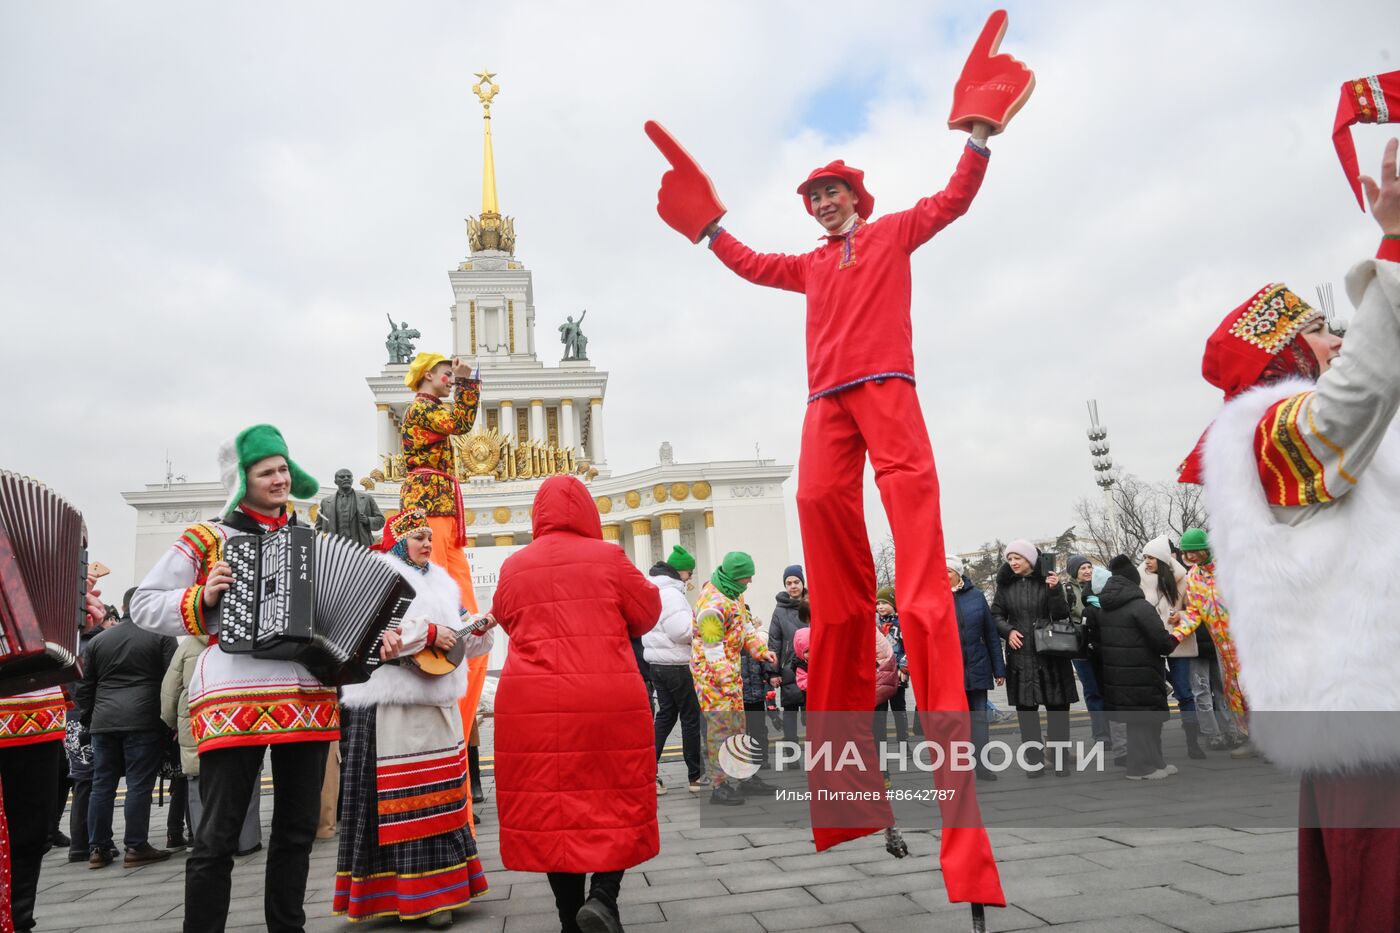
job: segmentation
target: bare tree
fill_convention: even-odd
[[[1178,538],[1187,527],[1204,527],[1207,522],[1200,487],[1172,482],[1147,482],[1131,474],[1120,474],[1103,498],[1081,499],[1075,504],[1075,513],[1098,553],[1090,556],[1104,563],[1116,555],[1125,554],[1135,558],[1147,542],[1163,534]]]
[[[1162,483],[1167,502],[1168,510],[1168,524],[1175,537],[1179,538],[1186,529],[1196,527],[1205,528],[1209,522],[1203,500],[1203,487],[1198,485],[1175,482]]]
[[[895,548],[892,535],[887,535],[873,556],[876,575],[877,587],[895,587]]]
[[[993,542],[986,542],[981,546],[979,556],[966,564],[966,573],[976,587],[984,591],[990,599],[995,589],[996,577],[1002,563],[1002,554],[1006,545],[998,538]]]

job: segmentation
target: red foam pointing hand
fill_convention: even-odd
[[[990,124],[994,135],[1001,132],[1030,96],[1035,86],[1034,73],[1021,62],[1007,54],[996,54],[1006,28],[1009,17],[1004,9],[991,14],[966,63],[955,87],[953,104],[948,123],[949,128],[971,132],[974,124],[980,122]]]
[[[710,179],[701,169],[694,159],[666,129],[654,121],[647,121],[644,127],[646,134],[662,153],[672,167],[663,174],[658,195],[657,211],[661,218],[670,226],[694,242],[698,242],[705,230],[724,215],[726,209],[720,200]]]

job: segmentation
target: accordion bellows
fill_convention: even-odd
[[[78,639],[84,613],[86,582],[86,530],[80,511],[42,483],[9,471],[0,471],[0,695],[26,692],[77,679],[80,674],[77,661]]]
[[[335,685],[365,681],[377,663],[377,647],[385,628],[401,620],[414,594],[403,578],[373,552],[349,539],[290,525],[268,535],[234,535],[225,542],[223,553],[235,580],[219,604],[219,647],[229,653],[248,653],[255,657],[298,661],[324,683]]]

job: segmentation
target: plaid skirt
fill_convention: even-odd
[[[471,831],[466,827],[390,845],[379,845],[379,801],[377,787],[377,708],[344,707],[341,711],[342,810],[333,911],[353,921],[393,916],[409,920],[460,907],[487,892],[488,887]],[[458,716],[456,708],[422,707],[394,707],[398,717],[421,715],[425,717]]]

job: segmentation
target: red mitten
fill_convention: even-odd
[[[1022,63],[1009,55],[996,53],[1008,22],[1007,11],[997,10],[991,14],[966,63],[955,87],[954,98],[948,124],[949,128],[971,132],[976,121],[991,124],[993,134],[999,134],[1029,98],[1035,86],[1034,73]]]
[[[726,210],[719,198],[711,181],[690,155],[668,131],[654,121],[647,121],[644,126],[645,132],[673,167],[663,174],[658,195],[657,211],[661,218],[670,226],[694,242],[698,242],[707,227],[721,218]]]

